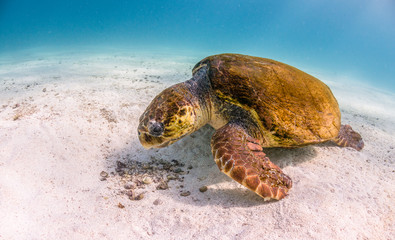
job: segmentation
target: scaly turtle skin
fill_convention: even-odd
[[[238,182],[267,200],[284,198],[292,185],[291,179],[263,153],[265,147],[296,147],[328,141],[332,141],[341,146],[361,150],[364,145],[361,136],[348,125],[340,125],[340,111],[337,102],[330,89],[320,80],[291,66],[273,60],[236,54],[221,54],[205,58],[194,67],[192,79],[167,88],[154,99],[140,118],[138,130],[140,142],[146,148],[167,146],[207,124],[211,125],[216,129],[211,142],[213,156],[220,170]]]

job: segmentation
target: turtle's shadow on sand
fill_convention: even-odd
[[[189,174],[184,175],[184,190],[190,190],[191,194],[190,199],[184,197],[180,197],[179,190],[172,188],[168,191],[157,191],[171,197],[178,201],[187,202],[198,206],[213,205],[219,205],[225,208],[238,207],[248,207],[265,204],[270,204],[277,201],[270,201],[266,202],[260,197],[251,191],[239,185],[230,178],[219,171],[213,159],[211,152],[210,143],[211,137],[214,132],[212,128],[207,126],[188,136],[173,145],[166,148],[150,151],[143,150],[139,154],[140,161],[144,161],[144,159],[151,159],[160,156],[161,159],[170,162],[174,159],[188,166],[193,166]],[[292,149],[276,148],[268,148],[263,150],[272,162],[282,168],[289,166],[295,166],[312,159],[317,156],[316,147],[310,146]],[[120,156],[134,152],[133,148],[127,147],[119,152]],[[220,186],[214,187],[209,187],[225,182],[232,183],[224,185],[235,187],[225,189]],[[197,189],[201,186],[208,186],[207,192],[202,193]],[[131,140],[132,146],[139,145],[138,139]],[[198,162],[192,162],[198,158]]]

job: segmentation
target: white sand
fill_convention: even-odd
[[[360,152],[327,144],[296,149],[268,149],[266,154],[293,179],[294,185],[288,197],[280,201],[267,203],[220,172],[212,159],[209,143],[213,129],[206,127],[168,148],[157,150],[145,150],[139,144],[136,131],[139,116],[153,97],[167,86],[189,79],[191,69],[201,56],[184,57],[175,55],[129,54],[120,51],[107,54],[70,53],[66,54],[22,54],[16,59],[11,56],[2,56],[0,63],[0,239],[234,239],[391,239],[395,234],[395,136],[395,95],[345,82],[339,82],[322,79],[330,85],[341,106],[344,123],[350,123],[365,139],[365,149]],[[170,189],[161,191],[148,187],[145,191],[145,198],[139,201],[132,201],[120,193],[123,185],[114,177],[104,181],[99,180],[101,171],[113,172],[117,160],[149,161],[153,158],[169,160],[176,159],[194,168],[184,178],[183,189],[191,192],[190,196],[180,197],[180,182],[170,181]],[[209,191],[201,193],[198,188],[207,185]],[[153,205],[155,199],[160,199],[163,204]],[[119,202],[126,207],[118,208]]]

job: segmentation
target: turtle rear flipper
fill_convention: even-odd
[[[275,199],[279,200],[285,197],[288,191],[292,186],[292,182],[290,178],[283,173],[281,169],[270,161],[263,152],[258,140],[252,137],[246,132],[244,128],[234,123],[229,123],[216,131],[212,138],[211,145],[214,158],[220,170],[236,181],[253,191],[266,200]]]
[[[353,130],[350,125],[341,125],[340,130],[338,136],[332,141],[335,143],[339,146],[344,147],[350,147],[355,149],[359,151],[364,147],[364,143],[360,134]]]

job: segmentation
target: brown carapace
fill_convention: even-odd
[[[138,130],[140,142],[146,148],[167,146],[207,124],[213,126],[216,130],[211,140],[212,153],[219,169],[233,179],[253,191],[266,200],[284,198],[292,186],[292,180],[264,154],[264,147],[296,147],[331,141],[342,147],[351,147],[360,151],[364,145],[361,136],[348,125],[340,125],[340,111],[337,102],[330,89],[322,82],[316,78],[291,66],[273,60],[237,54],[221,54],[205,58],[194,67],[192,79],[172,86],[161,93],[152,101],[140,118]]]

